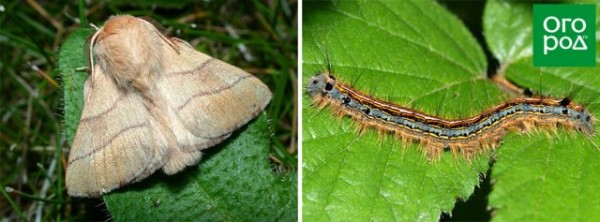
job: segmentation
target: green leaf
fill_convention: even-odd
[[[484,34],[490,49],[502,64],[508,64],[520,58],[532,56],[533,51],[532,16],[532,3],[524,1],[520,2],[498,1],[488,1],[484,13]]]
[[[467,117],[472,116],[504,100],[502,93],[486,78],[486,60],[481,49],[474,38],[457,18],[435,2],[427,1],[313,1],[304,3],[303,19],[303,84],[315,73],[326,71],[328,59],[336,78],[376,97],[429,113],[449,118]],[[447,151],[437,161],[428,161],[416,144],[406,144],[390,135],[378,136],[374,130],[368,130],[365,135],[357,136],[358,125],[350,118],[334,118],[329,108],[320,110],[310,104],[311,99],[303,92],[303,218],[309,221],[335,220],[346,218],[357,220],[390,220],[409,221],[420,220],[433,221],[439,219],[441,212],[450,212],[458,198],[467,199],[479,183],[481,174],[487,171],[489,158],[485,153],[470,162],[461,157],[454,157]]]
[[[270,146],[270,131],[266,113],[247,125],[238,130],[227,141],[206,151],[202,161],[196,166],[189,167],[184,171],[172,176],[168,176],[159,171],[143,181],[128,185],[103,197],[112,217],[117,220],[134,221],[169,221],[173,220],[232,221],[248,220],[271,221],[276,220],[293,221],[297,220],[297,181],[295,173],[283,172],[276,175],[270,167],[268,157]],[[72,141],[79,119],[83,104],[82,88],[87,74],[74,71],[78,67],[85,67],[87,56],[83,55],[84,41],[91,31],[80,29],[72,34],[61,48],[59,64],[64,87],[65,131],[68,140]]]
[[[489,197],[489,203],[494,212],[494,219],[498,221],[524,220],[529,221],[573,221],[584,220],[595,221],[600,220],[600,192],[596,185],[600,178],[599,146],[600,140],[597,133],[593,136],[587,137],[575,132],[564,132],[560,130],[556,135],[547,135],[534,133],[529,136],[509,136],[502,147],[496,153],[496,161],[492,169],[493,191]],[[544,95],[559,97],[568,97],[578,103],[585,105],[597,119],[600,114],[600,101],[596,98],[600,97],[600,66],[589,68],[545,68],[533,67],[532,58],[532,3],[508,1],[489,1],[486,6],[484,16],[486,39],[495,55],[502,63],[498,75],[503,75],[510,81],[520,86],[529,88]],[[600,30],[600,17],[596,16],[596,29]],[[600,55],[598,47],[596,55]],[[596,7],[598,15],[600,9]]]
[[[81,28],[72,33],[65,41],[61,47],[59,53],[59,67],[62,84],[64,102],[65,128],[64,132],[68,143],[71,145],[79,122],[81,111],[83,108],[83,89],[84,83],[88,76],[87,71],[82,69],[87,67],[87,60],[88,56],[84,54],[84,49],[86,46],[86,38],[92,33],[92,29],[87,29]]]

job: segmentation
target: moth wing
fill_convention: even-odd
[[[180,133],[176,133],[179,141],[196,149],[203,149],[214,145],[224,140],[235,130],[244,125],[259,114],[269,102],[272,96],[269,88],[256,77],[238,68],[199,52],[182,40],[172,38],[171,40],[176,46],[177,51],[165,44],[165,51],[169,57],[174,58],[171,63],[166,64],[168,71],[159,82],[159,87],[173,113],[182,125],[192,136],[184,136]]]
[[[143,98],[137,94],[120,91],[117,86],[97,65],[85,84],[84,93],[84,107],[69,156],[69,162],[66,174],[66,185],[71,196],[97,196],[129,183],[141,180],[163,166],[166,143],[160,144],[161,139],[150,139],[149,135],[160,136],[159,129],[156,125],[156,121],[152,121],[149,113],[145,107]]]

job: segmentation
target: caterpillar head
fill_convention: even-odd
[[[312,77],[309,81],[307,87],[307,91],[309,95],[313,98],[325,95],[326,94],[331,90],[332,90],[334,85],[335,85],[335,78],[331,75],[327,73],[321,73]]]

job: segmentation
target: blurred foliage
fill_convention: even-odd
[[[0,213],[4,219],[13,220],[102,220],[110,217],[99,199],[68,198],[64,189],[63,178],[68,151],[62,130],[61,86],[57,66],[56,53],[67,36],[79,27],[89,27],[89,22],[100,26],[110,15],[125,14],[150,17],[163,26],[166,33],[187,40],[200,51],[242,68],[255,75],[268,85],[275,96],[267,109],[273,131],[271,153],[272,167],[277,171],[295,171],[297,164],[296,138],[297,130],[296,84],[297,80],[297,2],[273,0],[235,1],[173,1],[158,0],[150,1],[130,0],[89,2],[85,1],[70,1],[66,2],[26,0],[0,3],[0,92],[0,163],[0,186],[2,194],[0,201]],[[85,56],[83,47],[80,55]]]

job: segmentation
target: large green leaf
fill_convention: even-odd
[[[526,220],[531,221],[551,221],[583,220],[596,221],[600,220],[600,192],[596,183],[600,180],[600,163],[599,140],[598,136],[587,138],[579,134],[560,132],[556,135],[533,134],[529,136],[506,138],[504,144],[496,153],[496,161],[492,169],[493,191],[490,195],[489,202],[495,213],[494,219],[500,221]],[[600,101],[596,98],[600,97],[600,66],[592,68],[539,68],[532,65],[532,3],[509,1],[489,1],[485,7],[484,25],[486,39],[495,55],[500,61],[502,67],[497,75],[503,75],[509,80],[521,86],[533,89],[543,94],[558,97],[568,96],[575,101],[586,105],[591,113],[597,118],[600,114]],[[596,29],[598,30],[600,17],[596,16]],[[600,55],[597,41],[597,55]],[[596,7],[597,16],[600,8]]]
[[[134,221],[211,220],[228,221],[251,220],[269,221],[276,220],[294,221],[297,217],[297,181],[295,173],[281,173],[275,176],[270,166],[268,156],[270,145],[270,132],[267,118],[264,114],[236,132],[225,142],[206,151],[203,160],[196,166],[191,167],[173,176],[168,176],[158,172],[141,182],[126,186],[103,197],[113,218],[119,220]],[[61,48],[59,60],[64,92],[65,126],[65,133],[70,144],[76,129],[83,104],[82,86],[88,75],[84,72],[76,72],[76,68],[85,67],[87,55],[83,55],[84,41],[91,31],[86,29],[80,29],[72,34]]]
[[[305,3],[303,14],[303,80],[305,84],[314,73],[326,71],[328,58],[338,80],[353,84],[358,89],[383,99],[430,113],[450,118],[471,116],[504,100],[502,94],[486,77],[486,60],[482,51],[473,37],[458,19],[435,2],[427,1],[318,1]],[[444,153],[438,161],[428,161],[416,144],[405,144],[391,136],[384,135],[380,138],[372,129],[362,136],[356,136],[357,127],[353,120],[346,118],[338,120],[329,109],[319,110],[311,105],[309,96],[303,92],[303,218],[312,221],[351,219],[362,220],[437,220],[442,212],[450,212],[458,198],[467,199],[479,183],[481,175],[488,169],[489,155],[480,155],[470,162],[461,157],[454,157],[449,153]]]
[[[484,19],[483,23],[485,28],[485,36],[490,49],[494,54],[504,65],[513,62],[513,59],[518,59],[524,57],[529,57],[533,54],[532,20],[532,3],[524,1],[519,2],[515,1],[511,2],[507,1],[489,1],[484,12]]]

